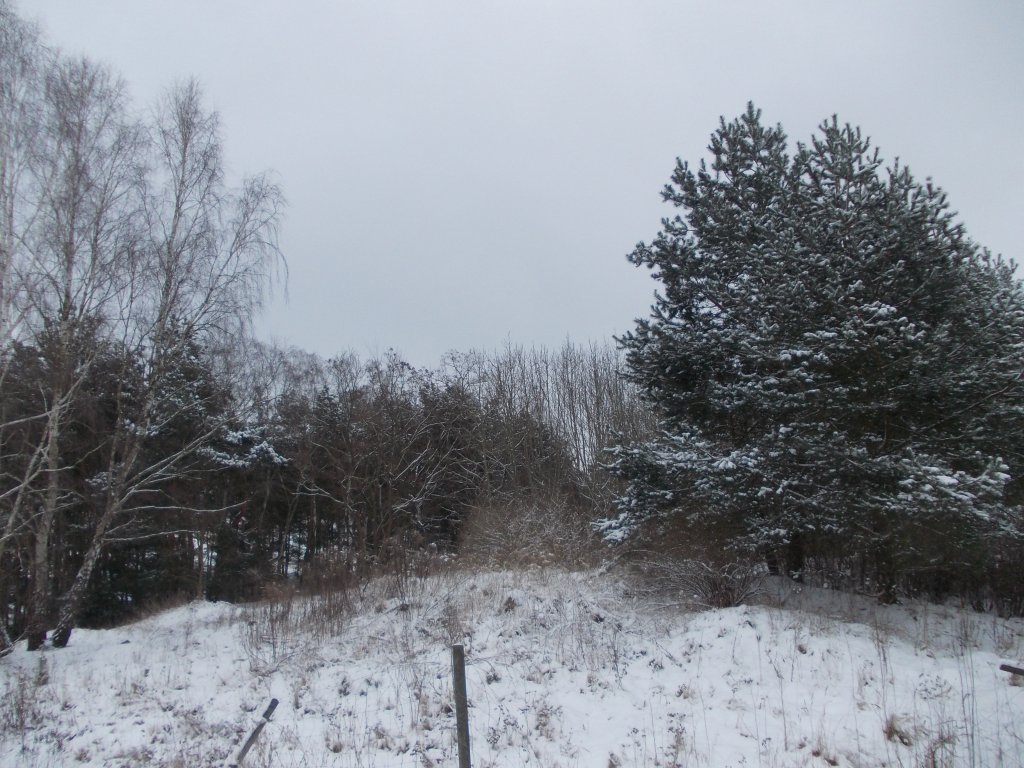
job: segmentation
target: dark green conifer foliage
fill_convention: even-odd
[[[1024,404],[1024,299],[1012,265],[976,246],[953,217],[943,193],[929,182],[920,185],[898,161],[888,168],[858,129],[827,120],[809,145],[798,144],[790,157],[783,128],[763,126],[760,112],[751,105],[737,120],[722,123],[710,139],[711,162],[693,168],[680,161],[662,197],[680,209],[650,244],[640,243],[628,258],[662,283],[650,315],[622,338],[631,377],[658,409],[665,435],[654,441],[615,448],[611,468],[629,482],[617,518],[602,524],[610,539],[624,539],[646,521],[685,518],[693,537],[715,532],[717,545],[787,556],[788,568],[800,571],[809,557],[870,581],[888,596],[915,573],[944,574],[929,585],[992,563],[993,542],[1010,543],[1019,536]]]

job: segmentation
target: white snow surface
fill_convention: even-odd
[[[691,611],[668,597],[642,593],[622,577],[596,571],[472,572],[453,570],[423,578],[383,578],[348,596],[237,606],[199,601],[115,630],[76,630],[67,649],[28,653],[22,644],[0,662],[0,766],[229,766],[272,697],[281,701],[244,766],[354,766],[376,768],[456,766],[450,645],[461,641],[466,649],[473,765],[486,766],[1024,766],[1024,682],[998,669],[1001,663],[1019,664],[1024,648],[1024,621],[920,602],[882,608],[867,598],[771,582],[762,604],[711,611]]]

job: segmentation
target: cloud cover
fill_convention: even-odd
[[[41,22],[51,43],[108,62],[126,78],[139,105],[150,104],[163,87],[194,74],[222,118],[229,166],[236,175],[273,169],[291,201],[281,240],[290,266],[289,300],[279,294],[259,323],[262,335],[327,355],[346,350],[372,354],[393,346],[418,365],[433,365],[448,349],[609,339],[646,313],[655,284],[623,258],[638,240],[652,238],[669,210],[658,197],[676,158],[699,160],[719,116],[733,117],[752,100],[795,141],[805,139],[829,114],[861,126],[890,161],[897,155],[921,178],[930,176],[946,189],[975,240],[1012,258],[1021,252],[1024,162],[1017,146],[1024,115],[1023,5],[997,2],[734,3],[561,1],[475,2],[400,0],[307,0],[293,5],[265,0],[183,0],[176,2],[21,0],[20,12]]]

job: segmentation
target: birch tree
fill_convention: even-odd
[[[217,114],[203,106],[201,90],[192,80],[168,91],[148,123],[134,116],[122,81],[104,66],[45,48],[37,31],[0,0],[0,297],[0,547],[0,563],[17,541],[19,568],[29,584],[25,633],[30,648],[39,648],[55,623],[54,645],[66,645],[98,561],[109,541],[159,533],[152,524],[170,509],[195,503],[172,498],[170,489],[195,472],[211,470],[202,452],[236,415],[228,413],[226,374],[217,387],[203,386],[195,370],[227,372],[220,354],[248,332],[248,323],[281,261],[275,238],[283,202],[280,189],[264,175],[245,179],[236,189],[226,184]],[[90,408],[103,408],[102,429],[82,431]],[[73,520],[74,548],[59,535]],[[17,383],[10,379],[14,360],[21,360]]]
[[[30,648],[41,644],[50,597],[51,535],[58,510],[72,501],[64,484],[63,434],[69,409],[94,360],[97,338],[114,329],[127,307],[127,289],[133,280],[139,245],[140,160],[145,146],[141,127],[126,116],[124,86],[105,69],[86,60],[59,60],[48,67],[43,84],[39,134],[29,169],[34,196],[32,218],[22,237],[24,255],[16,267],[24,304],[24,334],[38,348],[46,350],[44,479],[45,487],[37,498],[34,518],[33,595],[34,617],[28,632]]]
[[[226,425],[206,395],[174,386],[182,357],[196,340],[207,349],[215,349],[246,331],[253,311],[259,306],[280,254],[275,240],[283,201],[280,189],[263,176],[248,178],[237,191],[226,187],[217,115],[204,108],[198,83],[191,81],[171,90],[161,104],[154,133],[155,156],[152,185],[144,198],[146,237],[140,251],[146,267],[132,282],[128,315],[121,320],[132,347],[143,351],[146,389],[119,416],[109,451],[109,464],[103,477],[104,504],[89,545],[67,591],[62,595],[53,643],[59,647],[67,643],[97,561],[110,535],[128,526],[135,517],[164,504],[167,483],[202,466],[201,451]],[[145,452],[146,443],[185,415],[204,425],[171,453],[153,456]]]

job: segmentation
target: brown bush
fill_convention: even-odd
[[[580,510],[563,501],[534,499],[522,501],[501,501],[478,506],[470,512],[462,529],[459,552],[464,560],[494,567],[517,567],[533,565],[579,568],[594,564],[599,561],[604,548],[591,527],[589,518]]]

